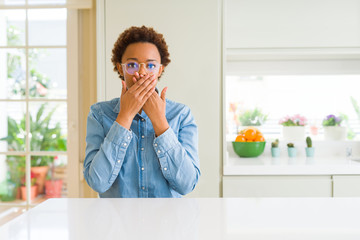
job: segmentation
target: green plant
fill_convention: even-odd
[[[280,118],[279,124],[283,125],[284,126],[305,126],[307,123],[307,119],[303,116],[299,115],[301,114],[297,114],[293,116],[286,116],[281,119]]]
[[[335,115],[331,114],[327,116],[326,116],[322,123],[323,126],[340,126],[342,121],[344,120],[340,117],[342,116],[336,117]]]
[[[294,148],[295,147],[293,143],[288,143],[287,146],[289,148]]]
[[[356,113],[359,120],[360,120],[360,108],[357,102],[354,97],[351,97],[351,101],[354,109]]]
[[[44,113],[47,103],[45,103],[40,106],[35,119],[30,115],[30,135],[31,133],[30,149],[34,151],[66,151],[67,148],[66,143],[66,138],[61,132],[61,127],[59,122],[53,127],[50,126],[50,122],[55,111],[57,107],[55,107],[43,118]],[[25,144],[25,124],[26,114],[24,114],[23,118],[18,122],[10,117],[8,117],[8,136],[0,140],[4,140],[7,142],[9,151],[23,151]],[[54,158],[53,156],[31,156],[31,166],[46,166],[53,162]],[[16,165],[25,166],[25,158],[17,156],[14,156],[13,160],[22,160]]]
[[[277,138],[275,141],[271,143],[272,148],[278,148],[279,144],[279,140]]]
[[[306,139],[306,143],[308,148],[311,148],[312,146],[312,139],[308,136]]]
[[[340,116],[343,120],[347,128],[347,139],[351,140],[355,138],[356,134],[352,128],[349,123],[349,119],[347,115],[342,113],[340,113]]]
[[[266,122],[268,115],[263,113],[262,114],[262,110],[258,108],[256,108],[252,110],[247,110],[241,114],[239,116],[239,120],[242,126],[258,126],[262,125]]]

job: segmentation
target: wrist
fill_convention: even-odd
[[[116,122],[120,125],[129,130],[131,125],[132,121],[133,118],[127,115],[120,112],[119,113],[116,119]]]
[[[162,119],[160,121],[156,121],[155,125],[153,122],[153,126],[154,128],[155,134],[157,137],[164,133],[169,127],[169,125],[166,118]]]

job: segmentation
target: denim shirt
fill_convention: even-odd
[[[115,197],[141,197],[145,198],[164,197],[180,197],[192,191],[197,184],[200,174],[198,152],[198,133],[196,124],[189,108],[182,104],[166,99],[166,117],[170,127],[162,134],[156,137],[152,123],[144,111],[134,117],[130,130],[123,127],[115,121],[120,109],[120,99],[116,98],[110,101],[99,102],[91,106],[87,120],[86,153],[84,164],[84,176],[90,187],[99,193],[100,197],[108,198]]]

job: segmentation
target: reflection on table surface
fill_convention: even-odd
[[[0,239],[32,239],[37,240],[48,239],[158,239],[278,239],[360,239],[360,226],[358,221],[360,214],[360,198],[219,198],[185,198],[181,199],[50,199],[29,211],[0,228]]]

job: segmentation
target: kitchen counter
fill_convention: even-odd
[[[328,240],[335,239],[360,239],[359,217],[360,213],[360,198],[201,198],[197,199],[183,198],[181,199],[50,199],[11,221],[0,228],[0,239],[15,240],[22,239],[35,240],[50,239],[54,240],[81,239],[157,239],[196,239],[201,240],[222,239],[277,239],[324,239]]]
[[[272,158],[268,156],[254,158],[250,158],[230,157],[226,159],[224,163],[223,174],[235,176],[238,175],[360,175],[360,161],[352,160],[340,157],[326,157],[318,158],[320,157],[310,158],[303,157],[291,158]]]

